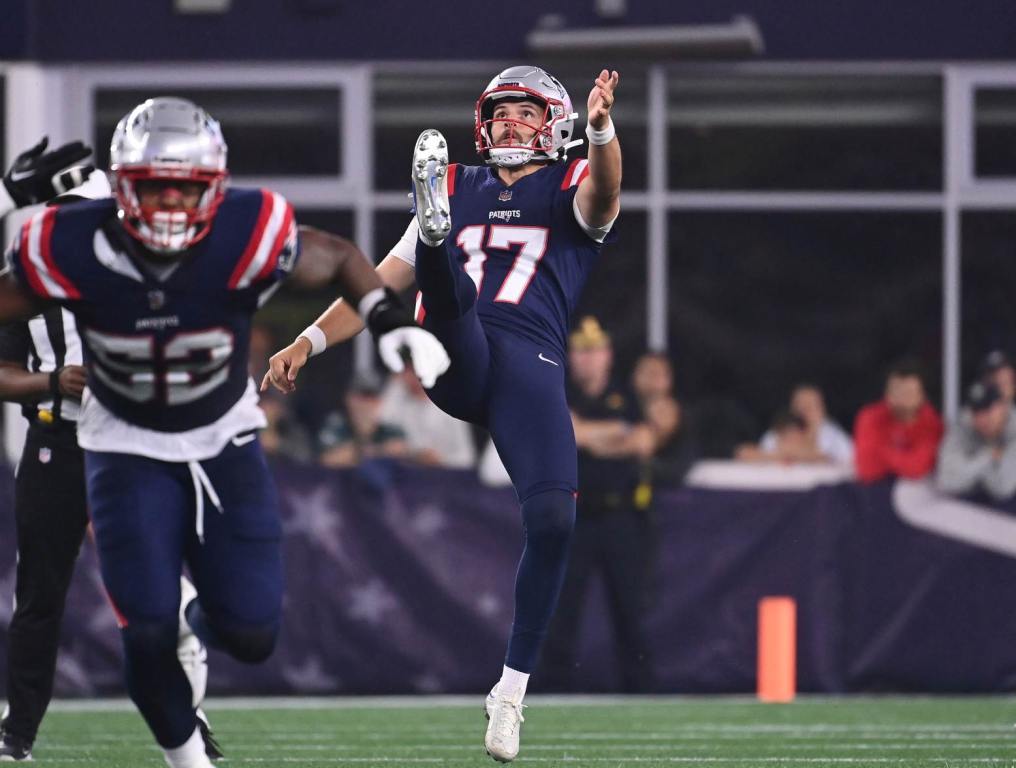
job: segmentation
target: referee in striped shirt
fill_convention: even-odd
[[[61,621],[67,590],[88,522],[82,450],[77,445],[76,422],[86,374],[73,315],[56,305],[27,322],[0,327],[0,400],[19,401],[30,424],[15,483],[15,515],[18,555],[14,611],[8,634],[7,708],[3,714],[0,760],[31,760],[31,748],[52,694]],[[17,158],[0,185],[0,216],[14,209],[45,201],[81,183],[92,169],[87,166],[70,167],[91,155],[91,150],[78,142],[47,152],[45,140]],[[96,197],[109,195],[108,184],[100,173],[75,190],[72,199],[90,196],[87,186],[97,186]]]

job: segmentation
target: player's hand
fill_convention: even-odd
[[[620,79],[617,71],[609,71],[604,68],[596,79],[588,98],[587,105],[588,124],[595,130],[601,130],[605,128],[610,117],[610,111],[615,101],[614,92]]]
[[[58,380],[60,394],[71,399],[80,400],[86,383],[87,375],[87,370],[83,366],[77,365],[66,365],[59,371]]]
[[[91,148],[78,141],[72,142],[47,152],[48,137],[44,137],[38,144],[19,155],[3,177],[3,185],[18,208],[44,202],[81,184],[96,169],[91,164],[80,164],[92,154]]]
[[[306,363],[309,358],[311,350],[311,341],[301,335],[294,342],[271,357],[269,361],[269,368],[262,380],[260,387],[261,392],[266,392],[270,384],[285,395],[295,391],[295,381],[300,370]]]
[[[431,388],[450,365],[450,360],[444,347],[433,335],[416,325],[411,315],[391,289],[387,287],[384,297],[374,305],[367,318],[367,325],[376,341],[381,359],[390,370],[397,373],[405,368],[404,356],[408,359],[421,383],[426,388]]]

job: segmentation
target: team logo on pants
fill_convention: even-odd
[[[40,463],[44,464],[48,464],[51,460],[52,456],[51,449],[47,447],[41,447],[39,450],[39,459]]]

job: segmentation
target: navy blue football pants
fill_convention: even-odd
[[[190,604],[186,617],[205,645],[223,650],[242,661],[257,662],[270,656],[279,629],[282,593],[281,526],[278,515],[276,491],[257,439],[251,434],[231,441],[219,455],[199,464],[222,506],[221,512],[188,464],[157,461],[133,455],[85,451],[88,498],[105,587],[121,621],[128,690],[162,748],[176,748],[190,738],[196,725],[191,689],[176,655],[181,568],[186,561],[200,598]],[[198,536],[197,493],[203,494],[203,536]]]
[[[451,415],[487,428],[512,481],[522,508],[524,547],[515,584],[515,615],[505,663],[508,667],[527,673],[533,670],[563,583],[574,520],[577,483],[577,457],[574,433],[565,394],[565,360],[548,348],[500,329],[485,328],[476,312],[476,286],[443,247],[430,248],[418,242],[416,274],[425,313],[423,325],[445,345],[452,363],[449,369],[429,392],[432,401]]]

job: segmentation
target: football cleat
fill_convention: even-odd
[[[0,762],[33,761],[31,750],[32,746],[31,742],[26,742],[8,733],[3,733],[0,743]]]
[[[489,720],[485,738],[485,747],[487,752],[494,760],[504,763],[512,761],[518,756],[521,725],[524,721],[522,712],[525,707],[521,702],[521,696],[515,698],[505,695],[497,694],[492,691],[493,699],[489,695],[485,708]]]
[[[448,157],[447,143],[439,130],[429,129],[421,133],[414,147],[412,174],[416,217],[419,224],[421,240],[432,246],[440,245],[451,230],[451,221],[447,185]]]
[[[224,754],[211,729],[207,716],[201,708],[196,708],[196,714],[198,721],[198,725],[204,745],[206,756],[211,760],[216,760],[224,757]]]

